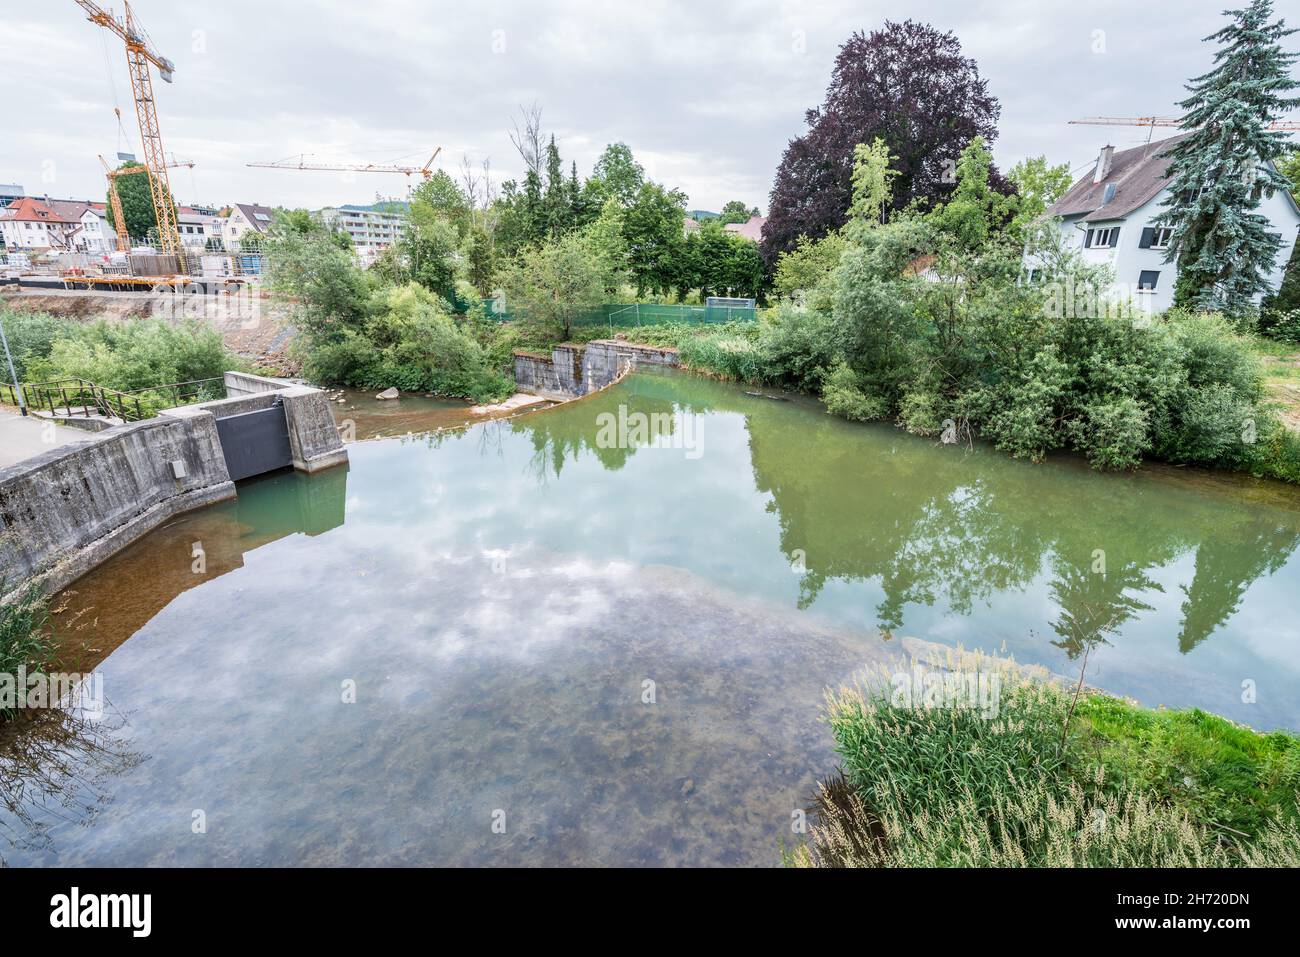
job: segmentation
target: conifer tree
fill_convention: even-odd
[[[1227,12],[1233,22],[1205,40],[1218,42],[1214,69],[1188,83],[1189,97],[1178,104],[1185,111],[1181,127],[1191,132],[1170,151],[1170,193],[1156,222],[1173,230],[1166,261],[1177,263],[1179,272],[1175,303],[1239,316],[1250,311],[1255,297],[1268,291],[1267,278],[1282,245],[1282,236],[1270,231],[1268,218],[1256,212],[1262,197],[1289,185],[1271,164],[1287,150],[1283,132],[1267,130],[1269,123],[1300,102],[1286,93],[1298,87],[1288,71],[1297,54],[1285,52],[1278,41],[1294,32],[1281,20],[1272,23],[1272,0],[1252,0],[1246,8]]]

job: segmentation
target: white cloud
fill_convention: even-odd
[[[909,16],[955,32],[1004,106],[995,155],[1005,168],[1023,155],[1045,152],[1056,162],[1084,163],[1106,140],[1120,147],[1142,141],[1144,130],[1068,126],[1065,121],[1084,114],[1134,115],[1175,112],[1184,79],[1206,70],[1213,51],[1199,40],[1218,26],[1221,4],[1213,0],[1180,3],[1176,18],[1165,7],[1110,0],[1071,6],[1016,0],[922,0],[905,8],[884,3],[743,0],[706,4],[666,0],[621,4],[559,0],[448,6],[407,0],[174,3],[140,0],[133,7],[161,51],[177,63],[175,84],[156,86],[168,149],[199,164],[175,186],[184,202],[252,201],[314,207],[406,192],[403,176],[343,176],[247,168],[246,162],[312,152],[317,160],[422,163],[434,145],[445,147],[439,164],[454,171],[463,157],[490,158],[498,175],[518,175],[519,165],[506,132],[517,104],[538,101],[565,157],[586,173],[606,142],[626,141],[654,176],[688,192],[691,207],[718,208],[731,197],[763,207],[784,145],[803,130],[802,112],[820,102],[838,46],[854,31]],[[114,102],[123,110],[127,151],[139,151],[124,61],[119,44],[68,3],[48,3],[0,23],[5,42],[6,134],[0,141],[0,179],[53,195],[99,196],[104,186],[96,155],[119,149]],[[1094,52],[1096,31],[1103,31],[1105,53]]]

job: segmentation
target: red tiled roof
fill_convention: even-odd
[[[77,221],[66,219],[50,207],[32,197],[22,197],[12,203],[0,213],[0,217],[9,220],[36,222],[73,223]]]

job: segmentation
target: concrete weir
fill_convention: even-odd
[[[10,600],[32,583],[49,595],[177,514],[237,495],[218,426],[219,420],[251,411],[282,409],[290,454],[284,464],[311,473],[348,461],[325,395],[317,389],[239,373],[226,373],[227,399],[167,410],[148,420],[117,426],[0,469],[0,598]]]
[[[642,345],[616,339],[592,340],[584,346],[566,343],[555,346],[549,357],[543,353],[520,350],[514,351],[515,377],[518,390],[560,401],[576,398],[605,387],[642,364],[666,367],[679,366],[677,349]]]

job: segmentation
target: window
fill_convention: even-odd
[[[1172,234],[1172,227],[1161,227],[1155,229],[1152,239],[1151,248],[1156,249],[1167,249],[1169,245]]]
[[[1157,285],[1159,275],[1159,271],[1149,270],[1141,270],[1138,282],[1138,290],[1146,292],[1154,292]]]
[[[1086,234],[1084,244],[1085,248],[1112,247],[1117,245],[1120,227],[1107,227],[1103,228],[1089,229]]]

